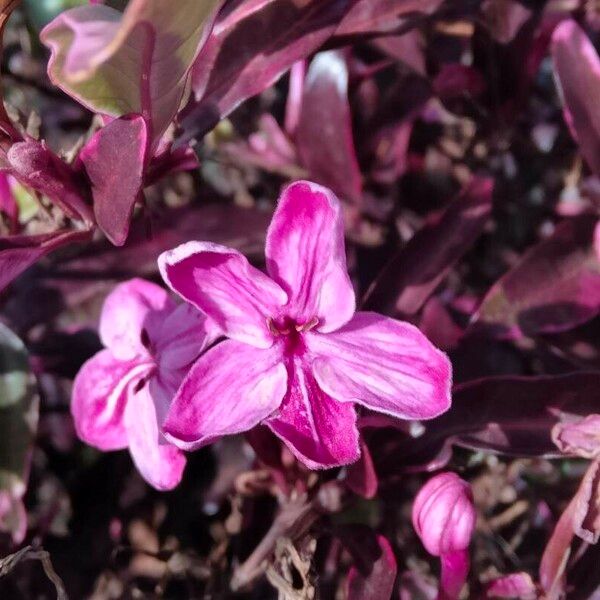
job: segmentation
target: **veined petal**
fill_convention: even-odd
[[[151,282],[136,278],[120,284],[108,295],[104,303],[100,320],[99,331],[103,344],[110,349],[115,357],[125,360],[148,354],[143,342],[142,333],[144,329],[150,339],[155,339],[157,331],[161,326],[165,313],[173,309],[175,305],[163,288]]]
[[[312,366],[316,379],[323,390],[341,402],[357,402],[370,409],[404,419],[428,419],[438,416],[451,406],[451,364],[447,356],[432,345],[426,337],[413,325],[382,316],[375,313],[358,312],[350,322],[338,331],[325,335],[307,333],[306,338],[308,346],[315,356]]]
[[[169,490],[177,486],[181,479],[186,462],[184,454],[177,448],[169,444],[159,443],[160,435],[154,403],[149,391],[149,385],[145,384],[142,388],[130,394],[125,414],[125,421],[129,444],[130,453],[137,468],[146,481],[155,488],[161,490]]]
[[[259,350],[252,346],[233,340],[225,340],[208,351],[196,362],[180,387],[167,416],[163,429],[168,439],[183,449],[195,449],[209,443],[222,436],[247,431],[269,416],[280,405],[286,390],[287,375],[277,346]]]
[[[140,364],[133,361],[122,361],[115,358],[109,350],[103,350],[84,363],[75,379],[72,392],[71,410],[78,436],[85,442],[102,450],[115,450],[127,447],[128,441],[124,423],[124,414],[128,399],[129,388],[148,372],[149,368],[147,364]]]
[[[280,284],[290,297],[287,313],[299,323],[310,321],[315,317],[319,319],[318,331],[327,332],[335,330],[351,319],[355,309],[355,297],[353,288],[347,272],[344,242],[344,225],[339,201],[330,190],[310,182],[297,182],[287,187],[282,194],[267,235],[266,247],[267,269],[272,278]]]
[[[148,381],[149,394],[154,405],[156,418],[160,430],[161,429],[167,415],[173,399],[179,386],[187,373],[184,369],[179,369],[181,370],[169,372],[167,377],[160,377],[160,374],[156,374]],[[159,443],[167,443],[161,430],[159,431],[158,438]]]
[[[157,362],[160,370],[165,372],[177,370],[191,365],[205,349],[221,335],[221,331],[212,320],[208,319],[205,315],[188,303],[183,303],[173,310],[163,321],[156,343]]]
[[[228,337],[261,348],[268,348],[274,343],[267,324],[268,318],[273,317],[287,301],[287,295],[273,280],[251,265],[241,253],[220,245],[207,242],[188,242],[162,254],[158,262],[163,279],[176,293],[202,311],[217,324]]]
[[[317,384],[309,367],[300,360],[296,359],[288,368],[288,390],[279,410],[266,421],[271,430],[283,440],[298,459],[311,469],[323,469],[348,464],[356,461],[360,457],[359,436],[356,424],[356,414],[352,404],[338,402],[327,395]]]

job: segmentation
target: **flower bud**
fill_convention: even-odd
[[[428,481],[419,492],[414,502],[412,515],[413,525],[428,552],[436,557],[467,549],[469,545],[476,521],[476,514],[470,485],[452,472],[439,474]]]

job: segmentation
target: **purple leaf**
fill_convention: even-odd
[[[576,504],[576,498],[573,498],[562,514],[543,553],[539,569],[539,580],[547,598],[555,600],[565,597],[566,587],[566,578],[565,573],[569,557],[571,553],[571,544],[574,536],[573,525],[573,520]]]
[[[484,22],[491,35],[498,43],[507,44],[513,40],[522,26],[532,15],[532,11],[529,10],[516,0],[485,0],[482,4],[481,9],[483,14]]]
[[[565,375],[532,377],[505,376],[478,380],[457,386],[454,391],[453,416],[448,423],[438,423],[438,427],[450,426],[450,431],[458,426],[460,430],[457,437],[458,442],[464,446],[495,451],[510,455],[539,456],[556,454],[551,434],[552,428],[564,414],[584,415],[593,410],[600,399],[600,373],[591,372]]]
[[[557,81],[562,95],[564,107],[564,116],[574,138],[578,141],[582,154],[592,170],[596,173],[600,173],[600,111],[596,100],[600,94],[600,60],[592,44],[583,31],[574,21],[568,20],[560,24],[553,33],[551,49]]]
[[[15,278],[45,255],[60,247],[68,244],[86,240],[91,237],[91,232],[87,230],[61,230],[51,233],[35,235],[23,235],[0,238],[0,291],[5,287]]]
[[[149,126],[148,138],[156,142],[174,118],[185,96],[190,68],[208,35],[219,0],[179,0],[175,5],[167,0],[131,0],[124,13],[100,4],[77,7],[62,13],[42,31],[41,40],[52,50],[48,70],[50,78],[60,88],[91,110],[116,117],[131,113],[143,114]]]
[[[147,233],[149,223],[140,220],[133,223],[127,242],[124,247],[117,249],[104,239],[88,245],[79,256],[61,262],[52,270],[52,278],[64,277],[73,283],[74,290],[81,288],[81,281],[76,280],[78,276],[88,279],[123,279],[133,277],[155,277],[158,272],[156,257],[162,252],[197,237],[217,243],[234,247],[251,258],[262,260],[266,228],[271,217],[271,212],[228,205],[213,204],[197,207],[188,207],[169,211],[151,223],[151,234]]]
[[[419,231],[402,250],[397,253],[379,275],[367,293],[364,303],[366,309],[390,313],[415,314],[446,276],[452,267],[472,245],[481,232],[491,213],[493,182],[488,178],[475,178],[448,207],[437,223],[426,227]]]
[[[377,493],[378,487],[378,479],[374,467],[372,458],[369,449],[365,443],[361,441],[361,455],[358,461],[348,466],[345,482],[349,489],[359,496],[369,499],[374,498]]]
[[[19,208],[13,194],[9,177],[6,173],[0,172],[0,212],[4,215],[7,220],[10,233],[14,233],[17,231],[19,224]]]
[[[249,164],[273,173],[278,173],[289,179],[306,178],[307,174],[298,164],[296,149],[279,125],[274,117],[268,112],[259,117],[258,130],[250,135],[247,141],[240,141],[224,142],[222,146],[223,152],[234,162],[242,166]]]
[[[495,452],[510,456],[533,457],[559,455],[550,433],[554,425],[567,416],[585,415],[594,411],[600,401],[600,373],[590,372],[555,376],[526,377],[516,376],[491,377],[456,386],[454,390],[452,410],[431,421],[422,423],[423,429],[415,437],[393,431],[393,437],[375,430],[369,440],[377,472],[381,480],[386,475],[423,466],[433,460],[436,468],[450,457],[447,451],[449,443],[473,449]]]
[[[46,196],[62,210],[69,218],[84,220],[89,226],[93,221],[91,211],[84,199],[82,189],[69,165],[61,160],[42,143],[35,141],[26,141],[13,144],[8,151],[6,157],[8,171],[19,181]]]
[[[397,569],[396,560],[391,546],[385,537],[377,534],[376,539],[378,550],[376,557],[366,569],[364,560],[351,568],[348,577],[348,600],[387,600],[391,598],[396,577]]]
[[[112,121],[93,136],[79,154],[91,183],[96,219],[99,226],[115,245],[123,245],[127,237],[134,206],[143,186],[145,155],[147,144],[147,131],[145,121],[140,115],[120,118]]]
[[[350,10],[340,24],[336,32],[336,36],[347,36],[359,34],[384,33],[388,34],[399,29],[405,24],[408,17],[416,17],[431,14],[442,4],[444,0],[359,0]]]
[[[295,137],[298,151],[301,161],[316,181],[331,188],[345,200],[354,203],[359,203],[362,195],[361,176],[353,140],[351,114],[348,99],[348,70],[343,54],[337,51],[321,52],[315,57],[310,66],[305,80],[300,115]]]
[[[434,79],[432,84],[434,93],[443,99],[459,97],[466,95],[475,97],[483,93],[486,87],[486,82],[480,72],[472,67],[460,64],[453,63],[443,65],[439,72]]]
[[[526,253],[519,263],[494,284],[488,292],[474,317],[476,328],[488,330],[502,337],[515,338],[527,335],[565,331],[592,319],[600,311],[600,263],[594,247],[594,232],[598,219],[590,215],[583,215],[559,224],[552,236],[536,245]]]
[[[196,100],[181,123],[185,131],[184,140],[201,136],[245,100],[259,93],[274,83],[297,61],[308,56],[318,49],[334,32],[340,19],[352,4],[353,0],[323,0],[295,3],[284,0],[236,0],[223,11],[193,69],[193,88]]]

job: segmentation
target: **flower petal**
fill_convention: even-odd
[[[108,295],[104,303],[100,320],[99,330],[101,339],[104,345],[110,349],[115,357],[123,360],[148,355],[142,339],[142,331],[145,330],[149,338],[155,340],[158,327],[162,324],[164,313],[173,309],[175,305],[164,289],[153,283],[136,278],[120,284]]]
[[[278,206],[268,231],[266,245],[267,268],[270,275],[279,283],[289,296],[289,315],[299,323],[304,323],[316,317],[319,321],[318,330],[324,332],[333,331],[349,321],[355,310],[355,295],[347,272],[344,242],[344,225],[339,201],[331,191],[313,183],[301,181],[288,186],[281,195]]]
[[[287,375],[277,347],[259,350],[254,347],[232,340],[226,340],[208,351],[194,365],[179,389],[164,424],[164,431],[168,439],[183,449],[196,449],[213,441],[221,436],[238,433],[249,430],[271,414],[280,405],[286,389]]]
[[[181,479],[186,460],[184,454],[177,448],[171,445],[159,443],[160,435],[154,403],[149,390],[150,385],[146,384],[139,390],[130,394],[125,416],[125,421],[129,443],[129,448],[136,467],[147,482],[158,490],[169,490],[177,486]]]
[[[189,242],[164,253],[159,258],[159,266],[163,279],[176,293],[211,317],[228,337],[262,348],[269,348],[273,342],[266,320],[274,316],[287,301],[287,295],[276,283],[249,263],[245,256],[234,250],[220,245],[207,242]]]
[[[156,347],[159,370],[167,373],[187,367],[193,363],[199,356],[221,333],[219,328],[201,312],[186,302],[176,308],[166,317],[161,325]]]
[[[115,450],[127,447],[128,441],[124,423],[124,416],[129,388],[147,373],[149,366],[131,361],[121,361],[116,359],[109,350],[103,350],[84,363],[75,379],[72,392],[71,410],[78,436],[85,442],[102,450]]]
[[[329,397],[318,385],[309,367],[298,359],[288,369],[288,391],[278,412],[265,423],[283,440],[298,459],[311,469],[323,469],[347,464],[357,461],[360,455],[359,436],[356,424],[356,415],[353,405],[339,402]]]
[[[451,364],[447,356],[432,345],[426,337],[413,325],[382,316],[375,313],[360,312],[343,328],[331,334],[323,335],[308,333],[306,337],[308,346],[315,355],[313,366],[316,379],[323,390],[338,400],[344,402],[357,402],[370,409],[404,419],[427,419],[435,417],[447,410],[451,402]]]

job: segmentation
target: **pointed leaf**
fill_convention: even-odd
[[[336,36],[345,36],[361,34],[387,33],[398,30],[404,25],[409,17],[420,17],[424,15],[431,14],[442,4],[444,0],[358,0],[341,22],[336,32]]]
[[[180,0],[175,4],[169,0],[131,0],[124,13],[100,4],[79,7],[63,12],[41,32],[41,40],[52,50],[48,70],[50,78],[59,87],[91,110],[114,116],[136,113],[142,114],[149,124],[150,139],[157,141],[177,114],[185,94],[189,71],[208,34],[219,0]]]
[[[314,180],[333,189],[344,200],[359,204],[362,194],[361,176],[353,140],[351,114],[348,99],[348,70],[343,54],[337,51],[320,52],[311,63],[305,80],[300,115],[295,137],[300,158]]]
[[[46,196],[70,217],[74,219],[82,219],[89,225],[92,221],[91,212],[85,201],[82,191],[70,166],[60,159],[42,143],[33,140],[14,143],[7,152],[7,170],[19,181]]]
[[[97,132],[84,147],[79,156],[83,163],[91,183],[94,202],[94,210],[98,225],[115,245],[123,245],[126,239],[134,206],[143,185],[145,152],[147,141],[147,131],[144,119],[140,116],[131,116],[114,120]]]
[[[530,249],[518,264],[507,273],[489,290],[474,318],[478,328],[483,328],[502,337],[516,338],[527,335],[565,331],[592,319],[600,311],[600,263],[594,245],[594,232],[598,219],[590,215],[584,215],[559,224],[552,236]]]
[[[437,223],[427,226],[417,233],[410,241],[387,265],[372,285],[363,304],[366,309],[388,313],[415,314],[446,276],[452,267],[471,247],[476,239],[481,233],[491,213],[493,184],[492,180],[485,178],[475,178],[448,207]]]
[[[307,57],[318,49],[334,32],[341,18],[352,4],[352,0],[327,0],[296,2],[285,0],[245,0],[231,3],[231,8],[226,7],[193,68],[193,86],[196,102],[182,122],[185,131],[184,140],[203,135],[245,100],[259,93],[277,81],[297,60]]]
[[[68,244],[86,240],[91,236],[91,232],[87,230],[78,231],[68,230],[60,230],[52,233],[27,236],[23,235],[0,238],[0,290],[7,286],[12,280],[48,253],[60,247]]]
[[[436,468],[449,459],[448,445],[453,444],[477,450],[490,451],[510,456],[531,457],[554,457],[559,455],[551,434],[552,428],[566,417],[584,416],[597,409],[600,399],[600,373],[590,372],[564,375],[531,377],[503,376],[484,378],[456,386],[453,392],[452,410],[431,421],[422,423],[423,430],[416,436],[399,434],[396,430],[389,439],[369,438],[378,475],[382,479],[387,474],[423,466],[433,460]]]
[[[600,113],[597,102],[600,92],[600,60],[593,45],[581,28],[571,19],[560,24],[553,33],[551,49],[555,70],[557,83],[561,92],[564,106],[564,116],[573,136],[579,143],[582,154],[592,170],[600,175]]]
[[[356,566],[351,567],[348,577],[348,591],[347,596],[348,600],[389,600],[392,596],[397,570],[396,560],[390,544],[384,536],[377,535],[375,540],[377,549],[376,553],[368,563],[365,556]],[[367,546],[363,546],[363,551],[366,555]],[[363,544],[367,540],[363,539]]]

